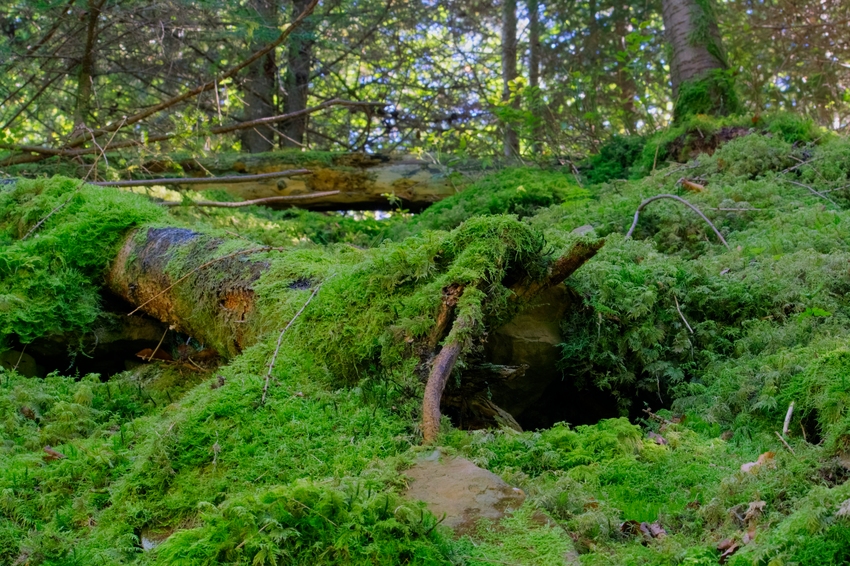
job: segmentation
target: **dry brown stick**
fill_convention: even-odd
[[[461,351],[461,342],[454,340],[445,345],[434,360],[427,382],[423,397],[422,420],[422,426],[423,442],[427,444],[433,443],[437,438],[439,433],[441,416],[440,407],[443,392]]]
[[[165,202],[159,203],[164,206],[171,207],[187,206],[200,207],[235,208],[301,200],[307,200],[335,195],[341,192],[337,190],[333,191],[319,192],[310,194],[268,197],[245,201],[233,202],[205,201],[173,202]]]
[[[166,335],[169,330],[173,330],[175,326],[170,325],[164,332],[159,342],[156,347],[148,358],[148,362],[152,361],[155,355],[158,351],[163,342]]]
[[[166,293],[193,274],[214,264],[224,260],[244,254],[268,252],[269,251],[282,251],[286,248],[267,246],[263,247],[237,251],[209,261],[193,269],[181,277],[151,298],[141,304],[127,315],[131,316],[148,304]]]
[[[234,175],[218,177],[161,178],[155,179],[128,180],[90,183],[94,185],[108,187],[126,187],[149,186],[188,185],[211,184],[225,183],[232,184],[237,183],[252,182],[261,180],[312,174],[312,171],[307,169],[297,169],[252,175]]]
[[[263,405],[265,402],[272,372],[281,346],[283,337],[286,332],[303,312],[316,295],[322,286],[320,283],[313,291],[311,295],[301,308],[281,331],[278,337],[276,347],[268,367],[268,371],[265,377],[265,382],[260,404]]]
[[[26,348],[29,344],[24,344],[24,345],[17,361],[12,371],[16,372],[23,358]]]
[[[675,195],[667,194],[661,194],[649,198],[643,201],[638,207],[635,213],[632,224],[624,239],[630,239],[638,223],[640,212],[649,204],[657,200],[667,198],[675,200],[687,206],[695,212],[709,225],[720,240],[729,249],[729,245],[714,224],[695,206],[686,200]]]
[[[782,436],[778,431],[774,431],[776,435],[782,443],[792,454],[796,456],[796,454],[794,450]]]

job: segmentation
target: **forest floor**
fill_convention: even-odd
[[[749,117],[718,122],[700,118],[649,140],[616,139],[576,175],[571,168],[514,167],[480,176],[463,191],[415,215],[329,214],[256,208],[208,211],[186,206],[163,210],[141,191],[98,188],[61,177],[0,183],[0,564],[462,564],[467,565],[632,564],[841,564],[850,562],[850,237],[850,140],[788,115],[753,125]],[[524,502],[505,507],[506,514],[452,531],[443,517],[405,496],[422,459],[433,458],[434,447],[423,446],[419,424],[423,385],[408,344],[431,331],[442,290],[453,277],[480,283],[458,308],[471,322],[469,357],[510,314],[504,282],[518,265],[530,273],[579,241],[606,241],[598,254],[564,282],[569,303],[560,320],[560,379],[548,385],[521,433],[505,426],[471,430],[445,416],[438,441],[443,458],[464,458],[525,493]],[[276,301],[280,308],[244,350],[214,362],[191,357],[205,348],[190,336],[171,331],[160,341],[160,326],[117,329],[132,308],[105,292],[104,274],[130,229],[179,226],[242,245],[279,247],[258,256],[272,272],[256,286],[261,305]],[[631,239],[625,237],[642,200],[669,193],[695,206],[720,233],[684,204],[666,197],[643,208]],[[142,361],[135,353],[159,342],[168,359]],[[264,403],[264,381],[275,348],[280,350]],[[180,200],[182,196],[160,189],[153,196]],[[278,329],[295,320],[279,344]],[[293,318],[313,293],[316,300]]]

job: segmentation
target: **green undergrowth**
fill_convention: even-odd
[[[726,564],[840,564],[848,561],[850,413],[849,384],[850,297],[850,141],[814,131],[807,122],[786,117],[754,125],[736,117],[713,122],[698,116],[666,134],[666,145],[648,143],[637,162],[642,176],[580,188],[571,174],[517,168],[485,177],[469,189],[412,218],[399,214],[389,220],[253,210],[201,213],[188,207],[166,213],[136,194],[80,188],[70,180],[26,181],[0,186],[0,327],[9,345],[46,334],[85,332],[100,309],[100,279],[124,232],[135,227],[187,226],[204,233],[197,254],[174,254],[167,267],[172,277],[232,250],[266,244],[286,249],[249,258],[269,265],[254,287],[259,310],[272,313],[253,321],[254,343],[207,376],[178,365],[149,366],[114,376],[24,378],[8,370],[0,375],[0,564],[559,564],[568,559],[580,564],[717,564],[724,538],[740,546]],[[470,352],[518,309],[508,287],[519,278],[535,279],[580,237],[590,240],[604,236],[605,247],[566,282],[571,305],[561,323],[562,375],[579,386],[578,403],[583,389],[600,389],[617,398],[622,417],[580,427],[562,423],[541,431],[460,431],[444,421],[442,445],[524,489],[529,500],[509,519],[454,538],[420,505],[403,500],[404,471],[418,455],[421,388],[415,345],[432,331],[445,286],[465,284],[454,332]],[[682,163],[661,151],[684,136],[715,136],[725,128],[746,128],[709,152]],[[659,200],[643,209],[632,239],[624,239],[640,202],[657,194],[676,194],[702,210],[729,243],[727,248],[700,217],[677,201]],[[283,337],[264,405],[260,401],[278,334],[321,282],[323,287]],[[639,523],[657,523],[667,535],[656,539],[640,534]],[[69,196],[70,200],[25,241],[19,238]],[[791,401],[795,404],[785,445],[777,437]],[[198,302],[204,298],[190,277],[180,296]],[[50,460],[46,444],[66,457]]]

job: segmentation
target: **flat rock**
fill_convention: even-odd
[[[500,519],[507,513],[518,508],[526,498],[524,491],[506,484],[499,476],[477,466],[465,458],[444,456],[438,449],[420,460],[404,473],[412,480],[405,496],[410,499],[424,501],[432,513],[439,518],[446,514],[442,524],[452,528],[456,534],[461,535],[472,530],[480,518],[484,518],[496,521]]]

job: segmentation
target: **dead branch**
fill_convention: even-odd
[[[787,179],[783,179],[788,183],[804,188],[808,189],[812,193],[826,200],[832,204],[838,206],[834,201],[821,192],[818,191],[812,187],[808,185]]]
[[[321,288],[322,284],[319,284],[313,291],[311,295],[301,308],[281,331],[278,337],[277,344],[268,367],[268,371],[265,377],[265,383],[260,404],[264,405],[271,376],[281,345],[283,337],[286,332],[303,312],[313,299]]]
[[[298,169],[252,175],[236,175],[216,177],[186,178],[166,178],[101,182],[93,182],[89,184],[106,187],[127,187],[150,186],[189,185],[214,184],[228,183],[229,184],[251,182],[261,180],[312,174],[312,171],[307,169]]]
[[[547,277],[540,281],[529,282],[523,281],[510,288],[514,293],[513,300],[532,297],[545,289],[552,287],[561,283],[598,252],[605,243],[604,238],[591,243],[578,242],[565,254],[552,263]]]
[[[319,192],[307,194],[260,198],[246,201],[232,202],[205,201],[173,202],[161,202],[162,206],[173,207],[185,206],[198,207],[237,208],[258,205],[265,205],[291,201],[306,200],[336,195],[341,191],[334,191]]]
[[[314,10],[320,0],[311,0],[304,10],[275,40],[224,73],[194,88],[151,107],[134,115],[124,118],[119,122],[113,123],[91,132],[96,138],[111,132],[115,132],[125,125],[132,125],[173,106],[214,88],[217,84],[226,79],[236,76],[240,71],[249,66],[283,43],[289,36]],[[4,161],[5,166],[26,162],[37,161],[44,158],[40,151],[38,156],[28,155],[11,156]],[[89,138],[85,135],[80,135],[66,143],[65,149],[72,149],[83,145]]]
[[[461,351],[461,343],[457,339],[445,345],[434,360],[426,385],[423,401],[423,420],[422,424],[423,442],[427,444],[432,443],[436,440],[439,433],[441,413],[440,406],[443,392]]]
[[[86,181],[91,174],[96,170],[99,159],[105,155],[105,152],[101,151],[97,156],[86,175],[69,195],[67,199],[58,205],[53,209],[44,217],[37,222],[20,240],[25,240],[36,231],[50,218],[57,212],[63,208],[72,200],[74,196],[86,183]],[[110,138],[110,142],[117,133],[117,129]]]
[[[684,323],[692,335],[694,332],[692,328],[684,316],[681,310],[676,296],[674,294],[674,301],[679,315]]]
[[[625,237],[626,239],[630,239],[638,223],[640,212],[649,204],[657,200],[668,198],[679,202],[685,205],[691,209],[696,213],[709,225],[720,240],[728,249],[729,246],[724,237],[711,221],[696,207],[684,199],[675,195],[667,194],[661,194],[649,198],[640,203],[636,211],[634,217],[633,222]]]
[[[776,436],[778,437],[781,442],[791,453],[791,454],[796,456],[796,454],[792,447],[789,444],[782,436],[778,431],[775,431]]]

